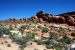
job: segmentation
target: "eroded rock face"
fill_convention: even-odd
[[[60,23],[65,23],[65,18],[61,16],[58,17],[54,16],[56,17],[52,17],[48,20],[52,20],[49,22]]]
[[[66,23],[71,26],[75,26],[75,12],[70,12],[62,14],[58,15],[60,16],[63,16],[65,19],[65,23]]]
[[[58,23],[64,23],[65,21],[64,17],[61,16],[57,17],[51,14],[45,13],[44,13],[40,11],[40,12],[37,13],[37,17],[40,18],[41,18],[45,21]]]
[[[58,18],[58,23],[65,23],[65,18],[61,16]]]
[[[44,11],[40,11],[35,15],[39,18],[41,18],[45,21],[51,22],[50,21],[50,19],[53,15],[46,13],[42,12]]]
[[[75,26],[75,12],[64,13],[59,15],[55,16],[51,14],[45,13],[42,11],[40,11],[35,15],[39,18],[41,18],[45,21],[57,23],[65,23],[71,26]],[[57,16],[58,16],[58,17],[57,18]]]
[[[31,19],[38,19],[38,17],[36,16],[32,16]]]
[[[37,22],[39,23],[43,23],[43,19],[41,18],[39,18]]]
[[[59,23],[63,24],[63,23],[67,24],[71,26],[75,26],[75,12],[70,12],[57,15],[47,14],[49,13],[45,13],[42,11],[38,11],[40,12],[37,12],[36,16],[31,16],[33,17],[26,19],[32,21],[33,20],[37,22],[38,24],[38,22],[41,23],[39,22],[43,23],[41,22],[46,21],[50,23],[51,22],[55,23]],[[11,18],[7,21],[10,22],[17,22],[21,23],[25,21],[27,20],[23,18],[24,19],[20,19],[18,20],[14,18],[11,19]]]
[[[14,22],[18,21],[14,18],[11,18],[6,21],[8,22]]]
[[[66,23],[71,26],[74,26],[75,21],[74,23],[75,19],[71,16],[67,15],[62,17],[66,18],[65,19],[65,23]]]

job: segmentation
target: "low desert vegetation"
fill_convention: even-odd
[[[42,23],[40,24],[40,23],[37,23],[33,21],[29,21],[29,20],[25,21],[25,23],[22,23],[22,26],[20,22],[20,26],[18,28],[17,27],[15,28],[11,26],[8,28],[6,27],[6,28],[0,28],[0,38],[3,37],[4,34],[9,36],[10,39],[17,44],[21,46],[19,47],[20,50],[24,50],[25,47],[29,46],[27,44],[30,41],[37,43],[37,45],[45,45],[46,46],[46,49],[55,49],[55,50],[62,50],[62,48],[67,49],[67,46],[72,42],[74,42],[75,41],[75,38],[74,37],[75,37],[75,33],[71,31],[72,32],[71,35],[68,36],[66,33],[66,29],[62,27],[54,27],[53,25],[52,27],[48,27],[48,26],[46,26],[46,23]],[[20,36],[19,33],[12,33],[10,32],[11,30],[15,30],[15,29],[20,32],[21,34]],[[44,34],[49,34],[49,37],[46,38],[43,37]],[[62,36],[59,36],[60,33],[62,34]],[[69,36],[72,36],[73,38],[72,40],[71,37],[69,37]],[[37,38],[40,38],[40,39],[37,39],[35,38],[37,36]],[[8,45],[8,47],[11,47],[11,45]],[[39,50],[38,48],[37,49],[36,48],[34,50]],[[70,31],[67,28],[68,32]],[[38,35],[36,35],[36,32]],[[27,30],[27,32],[25,32]],[[62,37],[60,38],[60,37]],[[36,24],[35,23],[36,23]],[[49,24],[49,23],[48,23]],[[9,24],[8,24],[9,25]],[[41,36],[41,37],[40,37]]]
[[[42,33],[46,33],[50,30],[47,28],[43,28],[42,31]]]
[[[27,45],[26,46],[27,42],[32,41],[35,39],[35,33],[33,32],[29,32],[25,35],[27,36],[22,36],[15,33],[11,35],[10,36],[12,40],[16,42],[16,43],[20,45],[20,49],[23,50]]]
[[[75,32],[74,32],[70,34],[72,35],[71,36],[75,37]]]
[[[3,35],[3,34],[7,35],[11,34],[10,30],[12,29],[8,28],[0,28],[0,37],[4,36]]]
[[[21,35],[23,35],[25,28],[25,26],[23,26],[17,29],[23,34]]]
[[[1,27],[0,30],[0,37],[3,37],[3,31]]]
[[[37,28],[41,29],[44,28],[40,25],[38,25]]]

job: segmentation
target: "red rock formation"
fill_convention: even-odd
[[[55,16],[51,14],[45,13],[43,11],[39,11],[36,16],[39,18],[41,18],[45,21],[57,23],[66,23],[71,26],[75,26],[75,12],[64,13],[59,15]],[[58,16],[58,17],[57,18],[57,16]]]
[[[65,18],[65,21],[66,23],[71,26],[74,26],[75,21],[74,23],[74,21],[75,19],[72,17],[68,15],[63,17]]]
[[[37,16],[32,16],[31,19],[38,19]]]
[[[11,19],[14,21],[12,22],[16,22],[16,19],[15,18]]]
[[[50,21],[51,16],[53,16],[53,15],[46,13],[42,12],[44,11],[40,11],[35,15],[39,18],[41,18],[45,21],[51,22]]]
[[[27,20],[32,21],[32,20],[36,20],[36,22],[43,22],[44,21],[57,23],[63,23],[61,24],[65,23],[71,26],[75,26],[75,12],[70,12],[57,15],[47,14],[49,13],[45,13],[42,11],[38,11],[40,12],[37,12],[36,16],[33,16],[30,18],[25,19],[25,18],[18,20],[14,18],[11,19],[11,18],[7,21],[12,22],[21,22],[21,23]]]
[[[65,19],[65,23],[66,23],[71,26],[75,26],[75,12],[69,12],[67,13],[59,14],[59,16],[63,16]]]
[[[43,19],[41,18],[40,17],[37,21],[37,23],[43,23]]]

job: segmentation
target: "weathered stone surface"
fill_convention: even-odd
[[[75,26],[75,12],[68,12],[70,13],[65,13],[58,16],[63,16],[65,19],[65,23],[71,26]]]
[[[50,23],[51,22],[55,23],[59,23],[63,24],[63,23],[67,24],[71,26],[75,26],[75,12],[70,12],[57,15],[53,15],[48,13],[44,13],[43,11],[38,11],[40,12],[37,12],[36,16],[31,16],[33,17],[29,18],[26,19],[32,21],[33,20],[37,22],[41,22],[46,21]],[[11,22],[17,22],[21,23],[27,20],[24,18],[18,20],[14,18],[10,18],[10,19],[6,21]]]
[[[31,19],[38,19],[37,16],[32,16]]]
[[[55,16],[51,14],[45,13],[42,11],[40,11],[35,15],[39,18],[41,18],[45,21],[57,23],[65,23],[71,26],[75,26],[75,12],[71,12],[65,13]]]

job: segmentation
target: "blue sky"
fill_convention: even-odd
[[[25,18],[26,16],[26,18],[36,15],[36,11],[37,12],[41,10],[48,13],[54,14],[58,14],[66,12],[75,11],[75,0],[0,0],[0,20],[4,20],[10,18]]]

